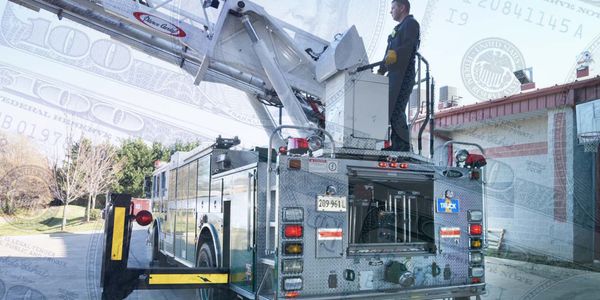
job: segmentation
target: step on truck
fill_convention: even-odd
[[[354,26],[327,41],[270,15],[263,7],[251,1],[219,0],[185,1],[159,0],[8,0],[36,11],[43,9],[106,34],[120,42],[175,65],[191,75],[194,83],[207,82],[225,84],[245,92],[259,122],[269,137],[268,147],[243,150],[238,139],[219,138],[212,146],[176,154],[153,173],[152,212],[140,211],[133,215],[130,195],[113,195],[105,211],[105,239],[101,281],[104,299],[123,299],[135,289],[196,288],[201,299],[402,299],[465,298],[485,294],[485,192],[483,148],[476,153],[458,151],[452,167],[433,164],[434,138],[430,133],[428,157],[424,157],[423,132],[434,132],[433,96],[434,86],[427,60],[418,52],[417,94],[425,88],[425,103],[416,105],[420,113],[411,120],[411,131],[415,136],[415,153],[382,151],[388,139],[388,79],[371,71],[381,63],[369,63],[363,40]],[[154,264],[145,268],[127,268],[133,221],[150,226],[149,237]],[[436,148],[444,150],[453,140]]]

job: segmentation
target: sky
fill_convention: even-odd
[[[0,0],[0,130],[27,136],[49,155],[60,153],[66,136],[83,134],[96,140],[109,139],[115,142],[126,137],[140,137],[148,141],[172,142],[176,140],[212,140],[218,135],[240,137],[244,146],[266,145],[266,135],[257,123],[246,95],[232,88],[210,83],[193,86],[191,77],[181,69],[123,45],[98,32],[43,11],[36,13],[4,0]],[[412,13],[421,25],[421,54],[429,60],[436,86],[457,86],[461,106],[518,93],[519,87],[511,72],[519,69],[532,68],[534,81],[539,88],[573,82],[578,56],[587,49],[597,60],[591,63],[591,76],[599,74],[600,46],[600,1],[516,0],[413,0]],[[331,42],[335,34],[355,25],[363,39],[371,62],[380,60],[384,55],[388,35],[396,24],[390,17],[390,0],[327,0],[287,1],[257,0],[270,14]],[[197,1],[186,3],[190,12],[201,15]],[[108,51],[114,54],[108,58],[104,54]]]

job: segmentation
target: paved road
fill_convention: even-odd
[[[89,233],[21,236],[0,236],[0,299],[99,299],[100,292],[99,283],[99,271],[101,251],[101,233]],[[482,299],[522,299],[530,300],[563,299],[600,299],[600,274],[493,258],[486,258],[486,273],[488,292]],[[150,252],[145,246],[146,230],[135,230],[132,242],[134,246],[130,255],[130,266],[148,265]],[[127,299],[195,299],[194,292],[190,290],[179,290],[175,291],[136,291]]]

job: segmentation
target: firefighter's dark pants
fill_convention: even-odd
[[[399,72],[388,72],[389,82],[389,118],[392,130],[391,137],[392,146],[390,150],[395,151],[410,151],[409,128],[408,130],[406,111],[407,105],[414,86],[415,71],[414,64],[410,64],[407,70],[403,75]]]

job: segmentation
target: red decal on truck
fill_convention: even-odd
[[[324,229],[320,228],[322,229],[318,229],[318,240],[341,240],[343,235],[342,229]]]
[[[443,238],[460,238],[461,231],[460,228],[456,227],[449,228],[445,227],[442,227],[440,230],[440,236]]]

